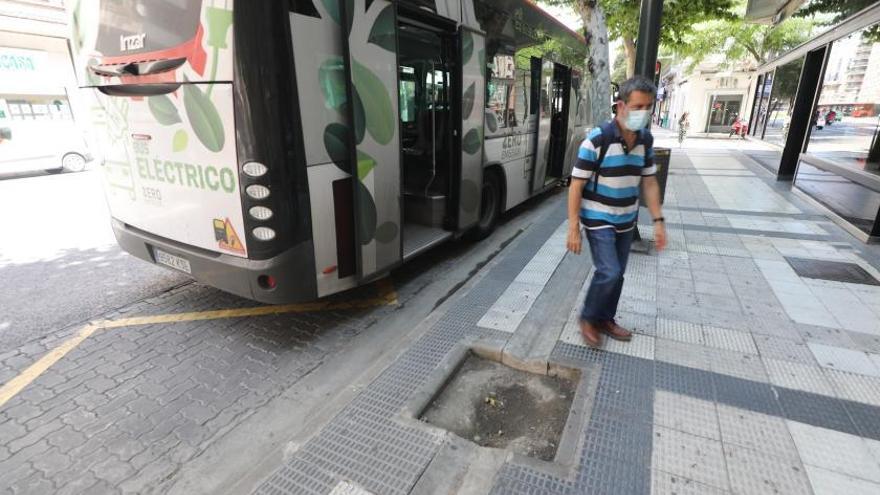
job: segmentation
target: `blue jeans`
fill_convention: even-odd
[[[634,235],[634,229],[624,233],[616,233],[613,228],[605,228],[586,231],[595,270],[592,281],[586,296],[581,314],[581,319],[596,324],[614,319],[616,313],[624,282],[624,276]]]

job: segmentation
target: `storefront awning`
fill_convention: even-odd
[[[745,20],[756,23],[777,24],[795,12],[806,0],[749,0],[745,15]]]

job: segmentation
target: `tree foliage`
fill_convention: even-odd
[[[805,18],[819,15],[826,18],[819,24],[826,25],[835,24],[876,3],[876,0],[812,0],[795,14],[796,17]],[[880,42],[880,25],[875,25],[865,30],[863,37],[874,42]]]
[[[673,47],[683,47],[697,24],[711,20],[737,18],[732,9],[738,4],[738,0],[679,0],[672,2],[665,2],[661,22],[661,44]],[[597,4],[601,6],[607,17],[607,26],[610,39],[621,39],[628,48],[625,53],[627,58],[627,75],[632,75],[635,64],[635,45],[638,35],[641,0],[544,0],[544,4],[569,7],[578,12]]]
[[[720,54],[730,63],[750,60],[757,64],[762,64],[768,61],[768,57],[784,52],[804,42],[808,39],[813,23],[810,19],[795,18],[787,20],[776,27],[759,24],[747,23],[741,19],[708,21],[694,27],[694,31],[685,37],[682,44],[671,48],[679,58],[689,58],[692,66],[697,65],[709,55]]]
[[[616,54],[613,66],[614,68],[611,74],[611,80],[619,83],[624,81],[627,77],[627,67],[626,54],[624,50],[620,49]]]

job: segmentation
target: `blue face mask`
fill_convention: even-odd
[[[637,131],[646,127],[646,126],[650,120],[651,110],[630,110],[625,120],[625,127],[631,131]]]

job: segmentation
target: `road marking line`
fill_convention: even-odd
[[[56,348],[51,351],[26,369],[20,374],[5,384],[0,389],[0,408],[2,406],[44,372],[94,333],[101,328],[95,325],[87,325],[81,329],[75,337],[69,339]]]
[[[0,408],[19,393],[43,373],[97,331],[127,327],[166,323],[172,323],[255,316],[276,315],[293,313],[353,309],[364,309],[382,306],[398,305],[398,294],[388,278],[375,282],[380,294],[376,297],[345,302],[318,302],[271,306],[159,315],[126,318],[117,320],[107,320],[94,322],[80,329],[76,336],[69,339],[45,355],[14,378],[0,387]]]

